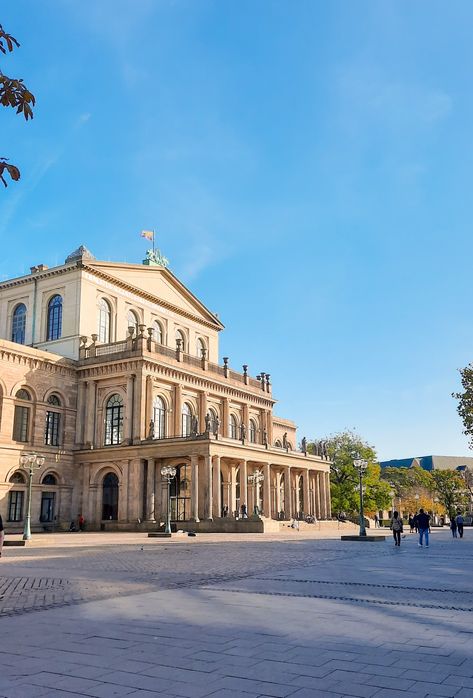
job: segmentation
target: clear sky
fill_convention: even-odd
[[[473,359],[472,277],[473,49],[473,2],[454,1],[225,0],[3,0],[0,21],[22,43],[15,55],[0,58],[3,72],[23,78],[38,98],[34,121],[27,124],[10,110],[1,109],[2,153],[22,168],[22,180],[0,193],[0,279],[20,274],[36,263],[59,264],[82,242],[100,259],[140,262],[146,247],[138,231],[156,227],[158,243],[174,271],[225,323],[220,350],[237,370],[247,362],[253,375],[263,370],[272,374],[277,414],[295,419],[302,435],[319,438],[349,426],[375,445],[381,458],[434,454],[463,455],[469,451],[451,394],[459,385],[457,369]]]

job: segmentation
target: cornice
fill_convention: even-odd
[[[6,346],[6,340],[0,341],[0,360],[9,362],[9,363],[27,367],[32,370],[42,370],[58,374],[76,377],[76,366],[74,361],[66,358],[60,357],[55,361],[52,357],[42,356],[35,353],[41,350],[29,349],[25,351],[18,350],[19,345],[11,343],[12,347]],[[36,354],[29,354],[30,351]]]
[[[70,272],[78,269],[78,265],[76,263],[65,266],[55,267],[39,272],[3,282],[0,282],[0,290],[6,289],[17,286],[25,285],[39,279],[44,279]]]

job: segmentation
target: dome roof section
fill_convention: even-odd
[[[69,254],[65,261],[65,265],[79,261],[93,261],[96,259],[92,253],[83,245],[82,245],[70,254]]]

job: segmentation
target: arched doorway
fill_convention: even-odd
[[[119,481],[117,475],[114,473],[108,473],[103,480],[102,511],[102,520],[118,520],[118,507],[119,485]]]

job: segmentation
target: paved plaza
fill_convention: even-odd
[[[473,698],[473,530],[467,529],[465,540],[452,540],[449,531],[434,532],[429,549],[419,549],[415,536],[407,536],[398,550],[391,541],[363,544],[302,532],[268,535],[176,537],[170,540],[150,540],[143,534],[65,534],[37,536],[28,548],[5,548],[0,564],[0,695],[9,698],[93,696],[101,698],[112,696],[202,698],[254,698],[261,696],[302,698],[456,696]]]

